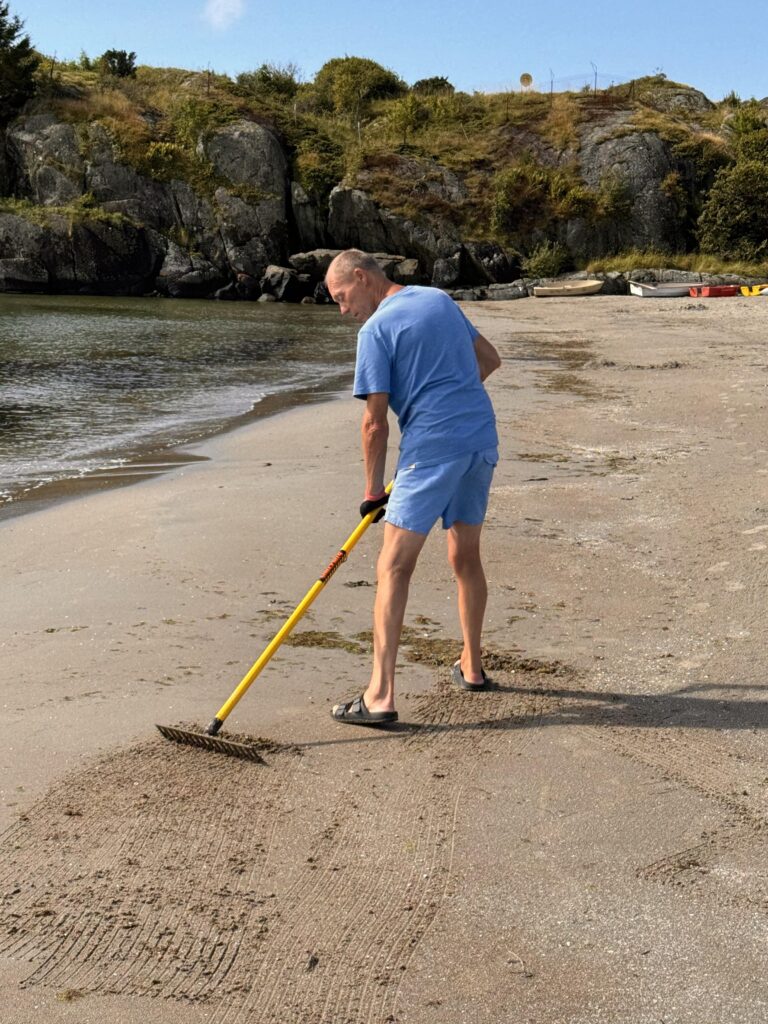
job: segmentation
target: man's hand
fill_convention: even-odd
[[[381,509],[379,512],[371,522],[378,523],[385,513],[385,507],[388,501],[389,496],[386,491],[382,491],[379,495],[374,495],[366,494],[365,499],[360,506],[360,514],[362,518],[377,509]]]

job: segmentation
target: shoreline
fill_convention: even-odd
[[[173,472],[181,467],[205,460],[209,457],[198,451],[217,438],[248,427],[266,418],[279,415],[297,408],[337,401],[345,397],[349,385],[339,390],[323,390],[319,394],[315,388],[305,388],[268,395],[247,412],[234,416],[194,439],[165,446],[148,443],[137,449],[131,455],[121,456],[121,465],[108,465],[118,456],[104,454],[105,466],[79,475],[62,476],[39,484],[16,494],[0,505],[0,526],[7,521],[63,503],[115,488],[122,488]]]
[[[504,366],[488,380],[502,441],[482,549],[489,585],[484,657],[497,689],[481,695],[457,693],[449,669],[460,645],[454,585],[440,528],[427,539],[412,585],[398,670],[399,728],[380,732],[338,725],[329,718],[332,703],[359,693],[370,672],[371,613],[379,538],[373,526],[224,726],[273,743],[266,765],[251,765],[162,741],[153,724],[205,723],[231,692],[354,526],[362,481],[358,401],[332,401],[272,416],[205,442],[204,459],[131,488],[111,489],[5,522],[0,534],[4,564],[0,799],[0,987],[9,1024],[119,1021],[123,1024],[223,1024],[224,1020],[336,1021],[413,1020],[423,1024],[498,1024],[513,1012],[534,1024],[727,1020],[764,1021],[766,732],[768,728],[762,619],[768,523],[768,446],[761,446],[767,368],[762,311],[744,304],[563,299],[556,303],[472,304],[465,311],[502,354]]]

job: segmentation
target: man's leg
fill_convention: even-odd
[[[483,524],[476,525],[457,522],[447,531],[448,555],[458,584],[458,605],[464,645],[460,660],[461,670],[466,682],[479,684],[483,682],[481,659],[481,635],[487,600],[487,584],[480,556],[480,538]]]
[[[374,608],[374,659],[371,680],[363,696],[369,711],[394,711],[394,686],[395,666],[411,577],[427,535],[401,528],[385,522],[383,543],[377,565],[377,590]]]

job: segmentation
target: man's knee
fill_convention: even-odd
[[[377,567],[379,578],[386,575],[408,580],[413,573],[421,549],[426,538],[422,535],[387,524],[388,528],[385,535],[385,541],[379,556]]]
[[[449,533],[448,544],[448,556],[449,562],[456,575],[463,575],[469,572],[474,572],[481,568],[480,547],[480,528],[460,528],[453,527]]]

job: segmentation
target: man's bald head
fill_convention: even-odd
[[[361,324],[370,317],[384,298],[400,289],[399,285],[394,284],[386,276],[373,256],[357,249],[349,249],[336,256],[330,265],[326,274],[326,285],[333,300],[339,305],[342,315],[350,314]]]
[[[371,255],[359,249],[351,248],[340,253],[335,257],[329,266],[326,276],[327,280],[332,278],[338,281],[345,281],[352,277],[356,269],[361,270],[372,277],[386,277],[375,258]]]

